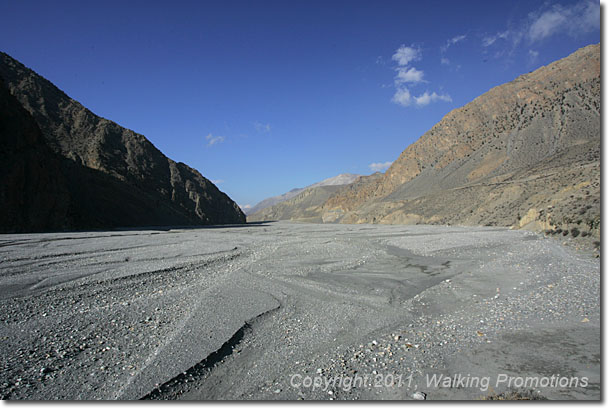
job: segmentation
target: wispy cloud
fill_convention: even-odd
[[[566,32],[572,36],[576,36],[596,30],[600,29],[600,5],[598,1],[585,0],[568,7],[558,4],[554,4],[549,9],[530,14],[530,24],[527,31],[527,38],[531,43],[540,41],[557,33]]]
[[[449,49],[449,48],[463,41],[467,38],[467,34],[462,34],[453,37],[447,40],[445,44],[440,47],[441,57],[440,61],[442,65],[446,65],[448,66],[450,65],[450,61],[446,56],[445,58],[445,54]]]
[[[220,184],[224,182],[225,182],[225,181],[221,179],[216,179],[218,180],[211,180],[212,183],[216,185]]]
[[[458,35],[450,39],[448,39],[445,45],[441,46],[441,53],[445,53],[450,47],[466,39],[467,35],[463,34],[465,35]]]
[[[486,49],[492,46],[510,46],[506,52],[510,54],[525,43],[531,46],[559,34],[567,34],[573,37],[577,37],[600,29],[600,5],[598,1],[592,0],[582,0],[569,6],[547,2],[539,9],[530,13],[527,18],[515,26],[503,31],[483,37],[482,46]],[[504,52],[495,52],[496,56],[504,55]],[[502,43],[498,40],[506,40]]]
[[[483,47],[488,47],[492,45],[497,41],[501,39],[502,39],[506,40],[509,36],[510,35],[510,31],[506,30],[506,31],[496,33],[495,35],[487,36],[483,38]]]
[[[256,131],[261,132],[267,133],[271,131],[271,125],[268,123],[265,124],[257,121],[255,121],[254,124]]]
[[[245,211],[246,210],[251,209],[252,207],[252,205],[248,204],[244,204],[246,205],[239,205],[240,208]]]
[[[527,34],[530,41],[538,41],[550,36],[559,30],[567,21],[567,13],[559,6],[555,6],[553,10],[547,11],[538,17],[536,19],[530,26]]]
[[[369,164],[369,168],[374,172],[379,172],[384,171],[391,166],[392,162],[390,161],[386,162],[380,163],[373,163]]]
[[[210,132],[205,138],[207,142],[207,145],[210,146],[224,142],[225,138],[224,136],[218,136],[214,137]]]

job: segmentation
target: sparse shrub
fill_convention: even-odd
[[[567,236],[569,232],[567,229],[563,231],[563,236]]]
[[[579,236],[580,234],[580,230],[577,228],[573,228],[571,231],[572,236],[575,237]]]
[[[517,392],[515,391],[498,394],[491,394],[484,398],[484,400],[494,400],[492,401],[500,400],[504,401],[509,400],[549,400],[543,396],[532,390],[527,390],[529,391]]]
[[[600,217],[598,216],[588,221],[588,223],[587,223],[591,230],[598,229],[600,225]]]

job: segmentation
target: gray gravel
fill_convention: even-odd
[[[536,386],[535,391],[550,399],[600,399],[600,260],[561,245],[557,241],[528,232],[494,228],[423,226],[321,225],[280,222],[219,228],[17,235],[0,236],[0,396],[10,399],[232,399],[363,399],[420,400],[475,399],[494,393],[516,390],[515,385],[495,384],[499,377],[570,378],[586,379],[586,386]],[[435,385],[428,380],[439,375],[490,378],[490,386]],[[308,381],[321,381],[325,386],[307,386]]]

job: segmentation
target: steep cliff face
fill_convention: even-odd
[[[2,176],[2,184],[0,184],[0,232],[5,232],[61,229],[65,227],[69,204],[69,195],[67,191],[67,181],[63,174],[60,158],[47,146],[38,126],[29,113],[25,110],[0,82],[0,154],[2,158],[0,165],[0,172]]]
[[[9,92],[28,113],[38,128],[46,146],[62,160],[67,177],[73,183],[85,177],[94,179],[99,190],[94,187],[70,187],[73,194],[72,212],[78,214],[65,223],[71,228],[156,225],[187,225],[245,223],[245,216],[234,202],[197,171],[181,163],[177,163],[166,157],[143,136],[96,115],[69,97],[51,83],[6,54],[0,52],[0,76]],[[85,202],[80,204],[73,201],[87,198]]]
[[[345,190],[330,198],[323,207],[323,218],[342,222],[495,224],[521,227],[534,224],[538,229],[554,229],[573,219],[583,209],[581,224],[595,226],[599,216],[600,101],[600,44],[586,47],[565,58],[489,91],[465,106],[451,112],[402,153],[381,178],[371,181],[355,190]]]

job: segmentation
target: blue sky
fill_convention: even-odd
[[[385,169],[408,146],[449,112],[492,88],[567,55],[581,47],[600,41],[599,3],[588,0],[564,1],[332,1],[144,1],[112,2],[3,0],[0,6],[0,49],[41,74],[95,113],[146,136],[167,156],[196,168],[242,206],[345,172],[363,174]]]

